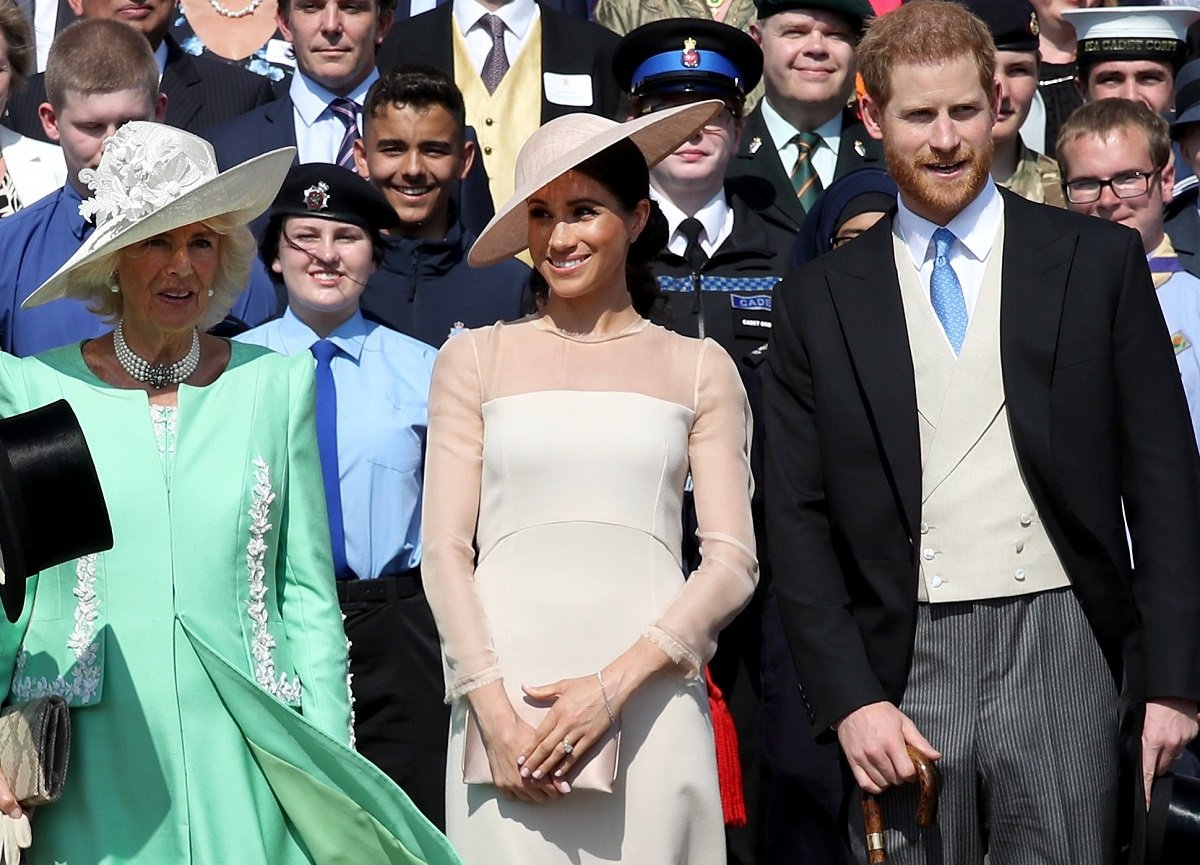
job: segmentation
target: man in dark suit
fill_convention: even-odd
[[[398,0],[395,15],[396,21],[402,21],[428,11],[445,4],[448,0]],[[589,16],[588,0],[541,0],[544,6],[572,16],[587,20]]]
[[[130,25],[145,35],[155,53],[161,72],[160,90],[167,98],[165,123],[198,134],[271,100],[273,96],[268,80],[242,69],[207,57],[196,57],[186,54],[167,33],[175,7],[173,0],[138,0],[132,3],[121,0],[70,0],[71,9],[83,19],[110,19]],[[38,116],[38,107],[47,101],[43,75],[30,77],[25,91],[12,94],[9,104],[10,121],[6,125],[19,133],[47,141]]]
[[[619,37],[599,25],[562,13],[532,0],[454,0],[396,26],[383,42],[379,56],[379,67],[387,70],[399,63],[431,66],[450,74],[465,97],[468,123],[478,131],[481,154],[487,166],[494,205],[501,206],[512,192],[516,155],[526,139],[539,125],[565,114],[584,111],[617,118],[621,96],[612,72],[612,56]]]
[[[394,0],[361,0],[371,8],[369,14],[356,14],[334,0],[317,0],[297,9],[292,0],[280,0],[278,14],[280,31],[293,46],[297,66],[287,91],[272,101],[208,132],[223,170],[255,156],[286,146],[298,147],[298,162],[336,162],[354,171],[353,143],[361,137],[363,105],[369,88],[379,79],[375,52],[391,27]],[[494,213],[487,190],[487,180],[482,168],[473,169],[463,184],[461,196],[463,222],[474,231],[480,231]],[[262,217],[255,223],[256,235],[266,226]]]
[[[1196,733],[1200,674],[1200,591],[1194,565],[1200,558],[1200,465],[1178,373],[1138,234],[1121,226],[1030,203],[996,188],[989,178],[990,130],[999,104],[987,27],[956,2],[925,0],[891,12],[874,22],[859,48],[867,129],[884,142],[887,164],[900,189],[899,206],[872,229],[780,283],[765,385],[769,539],[781,613],[818,737],[837,737],[857,785],[883,797],[889,862],[906,863],[1117,862],[1124,844],[1140,859],[1147,790]],[[906,747],[942,764],[943,789],[935,829],[921,833],[914,824],[913,766]]]
[[[746,121],[739,149],[727,172],[743,196],[767,220],[794,232],[798,230],[803,218],[826,185],[853,168],[881,159],[880,145],[867,134],[849,103],[853,94],[856,68],[854,51],[866,19],[874,14],[867,0],[756,0],[759,18],[749,31],[763,49],[765,96]]]

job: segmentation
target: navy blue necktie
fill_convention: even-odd
[[[931,303],[956,354],[960,352],[965,336],[968,320],[964,296],[959,279],[949,262],[949,250],[956,237],[947,229],[943,227],[934,231],[935,260],[930,283]]]
[[[354,575],[347,565],[342,504],[340,492],[337,427],[337,400],[335,384],[330,362],[340,349],[330,340],[318,340],[310,349],[317,361],[315,409],[318,450],[321,465],[330,531],[333,563],[336,579],[353,579]]]

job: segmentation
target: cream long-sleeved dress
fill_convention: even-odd
[[[724,838],[703,666],[714,651],[717,633],[750,598],[758,575],[750,510],[749,409],[734,363],[715,342],[685,338],[642,320],[618,335],[595,341],[563,334],[537,317],[466,332],[445,344],[435,368],[431,395],[424,520],[424,579],[442,638],[448,698],[453,704],[447,776],[447,833],[467,865],[541,865],[545,863],[724,863]],[[579,789],[546,805],[505,800],[491,785],[463,785],[462,753],[468,691],[499,679],[515,701],[522,686],[593,674],[645,635],[678,663],[679,674],[657,676],[632,695],[622,710],[618,780],[612,795]],[[680,500],[691,469],[705,563],[685,580],[680,559]]]

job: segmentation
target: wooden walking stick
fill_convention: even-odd
[[[915,823],[921,828],[930,828],[935,824],[940,781],[935,764],[911,746],[907,746],[907,752],[917,771],[920,792]],[[876,795],[862,792],[862,804],[866,837],[867,861],[870,865],[880,865],[888,860],[884,840],[884,824],[879,800]]]

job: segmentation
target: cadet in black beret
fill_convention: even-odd
[[[1031,201],[1065,207],[1061,186],[1061,175],[1058,164],[1049,157],[1036,152],[1023,142],[1020,131],[1028,116],[1038,88],[1040,60],[1038,54],[1040,26],[1036,11],[1028,0],[959,0],[988,26],[996,46],[995,79],[1000,88],[1000,106],[992,132],[994,146],[991,173],[996,183]]]
[[[269,224],[260,247],[260,255],[268,267],[277,259],[283,220],[289,216],[312,217],[344,222],[360,227],[370,235],[376,262],[383,256],[381,232],[399,226],[399,218],[389,203],[371,183],[344,167],[327,163],[310,163],[292,166],[269,212]]]
[[[373,185],[345,167],[325,163],[293,165],[272,207],[260,255],[285,285],[288,303],[284,315],[236,337],[286,355],[311,355],[316,369],[314,415],[322,476],[304,479],[323,488],[330,535],[332,571],[348,640],[356,749],[403,787],[423,815],[444,827],[444,778],[449,710],[442,700],[441,667],[436,628],[420,580],[421,498],[429,391],[436,348],[363,317],[359,299],[382,254],[381,231],[399,225],[398,215]]]

